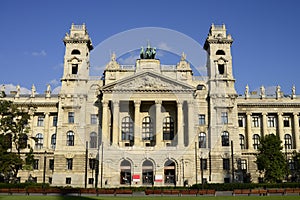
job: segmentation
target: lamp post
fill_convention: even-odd
[[[46,159],[47,151],[45,151],[44,154],[44,160],[43,173],[43,186],[45,184],[45,180],[46,170]]]
[[[204,174],[203,171],[204,170],[203,165],[203,155],[202,151],[200,157],[200,161],[201,175],[201,179],[202,191],[204,187],[203,174]]]

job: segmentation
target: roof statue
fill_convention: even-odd
[[[156,48],[152,48],[150,45],[149,40],[147,46],[146,50],[144,50],[144,47],[141,47],[140,56],[141,59],[155,59],[156,52]]]

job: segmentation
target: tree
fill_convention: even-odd
[[[295,151],[293,153],[291,163],[292,161],[290,168],[291,176],[291,180],[294,182],[299,182],[300,180],[300,153]]]
[[[27,111],[18,107],[17,105],[10,101],[4,100],[0,100],[0,171],[5,180],[15,182],[17,178],[18,171],[22,168],[24,164],[28,165],[32,165],[33,150],[26,154],[26,162],[22,159],[21,154],[22,149],[31,148],[27,143],[28,139],[27,133],[29,132],[28,120],[31,118]]]
[[[282,142],[279,137],[275,136],[274,134],[270,134],[265,136],[260,139],[260,145],[258,148],[258,153],[256,156],[256,161],[258,168],[259,172],[264,174],[264,181],[272,183],[279,182],[283,180],[287,173],[287,163],[283,152],[282,151],[283,147],[281,145]]]

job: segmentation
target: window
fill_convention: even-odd
[[[260,127],[260,116],[252,116],[252,126],[255,127]]]
[[[52,126],[56,127],[57,125],[58,116],[53,116],[53,119]]]
[[[71,55],[80,55],[80,51],[78,49],[74,49],[73,51],[72,49]]]
[[[149,116],[144,118],[143,117],[142,126],[142,139],[145,140],[154,140],[153,127],[153,123],[150,117]]]
[[[97,124],[97,114],[91,114],[91,124]]]
[[[199,147],[200,148],[206,148],[206,134],[202,132],[199,134],[199,142],[198,140],[199,144],[198,143]]]
[[[90,132],[90,148],[97,148],[97,136],[96,132],[92,132],[91,134]]]
[[[290,127],[290,117],[283,117],[283,121],[284,127]]]
[[[199,125],[205,125],[205,115],[201,114],[199,116]]]
[[[40,169],[39,168],[39,159],[34,159],[33,165],[33,169],[36,170]]]
[[[42,149],[43,147],[43,134],[39,133],[36,135],[36,140],[35,145],[36,149]]]
[[[223,158],[223,170],[230,170],[230,162],[229,158]]]
[[[89,169],[94,170],[95,170],[96,166],[96,164],[97,160],[95,159],[89,159]]]
[[[289,170],[295,170],[295,161],[292,159],[288,159],[288,164]]]
[[[49,162],[49,168],[50,170],[54,170],[54,159],[50,159]]]
[[[238,168],[241,170],[247,170],[247,160],[245,159],[240,159],[238,163]]]
[[[200,159],[200,166],[202,170],[207,170],[207,159]],[[202,162],[202,163],[201,164],[201,162]]]
[[[70,130],[67,134],[67,146],[74,146],[74,133],[71,131]]]
[[[218,64],[218,70],[220,75],[223,75],[225,72],[225,68],[224,64]]]
[[[68,166],[66,166],[68,170],[72,170],[73,166],[73,159],[71,158],[67,158],[66,161],[66,165]]]
[[[71,184],[71,179],[72,178],[68,177],[66,179],[66,184]]]
[[[222,133],[221,139],[222,143],[222,146],[229,146],[229,133],[225,131]]]
[[[290,134],[285,134],[284,139],[285,141],[284,146],[285,144],[285,149],[292,149],[292,138]]]
[[[245,127],[245,116],[239,115],[238,118],[238,123],[239,127]]]
[[[226,112],[222,112],[221,115],[222,124],[228,124],[228,113]]]
[[[241,149],[245,149],[245,136],[241,134],[239,134],[240,145]]]
[[[74,75],[78,73],[78,64],[72,64],[72,74],[74,74]]]
[[[222,50],[217,50],[216,55],[225,55],[225,52]]]
[[[88,180],[88,184],[93,184],[94,182],[94,178],[89,178]]]
[[[260,136],[258,134],[254,134],[253,137],[253,147],[254,149],[258,149],[258,148],[260,144]]]
[[[53,135],[52,133],[51,140],[51,148],[54,149],[56,148],[56,133],[54,133]]]
[[[74,122],[74,112],[68,112],[68,123],[73,124]]]
[[[37,126],[44,126],[44,116],[38,116]]]
[[[49,177],[48,180],[49,184],[52,184],[52,177]]]
[[[174,138],[174,122],[173,118],[169,116],[170,117],[165,117],[163,121],[163,140],[173,140]]]
[[[134,126],[133,121],[130,116],[127,116],[122,119],[122,140],[127,141],[131,141],[133,140],[134,130]]]
[[[268,116],[268,127],[276,127],[276,117],[274,116]]]

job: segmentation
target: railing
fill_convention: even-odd
[[[123,70],[135,70],[135,65],[120,65],[120,68]]]
[[[161,70],[176,70],[176,65],[161,65]]]

